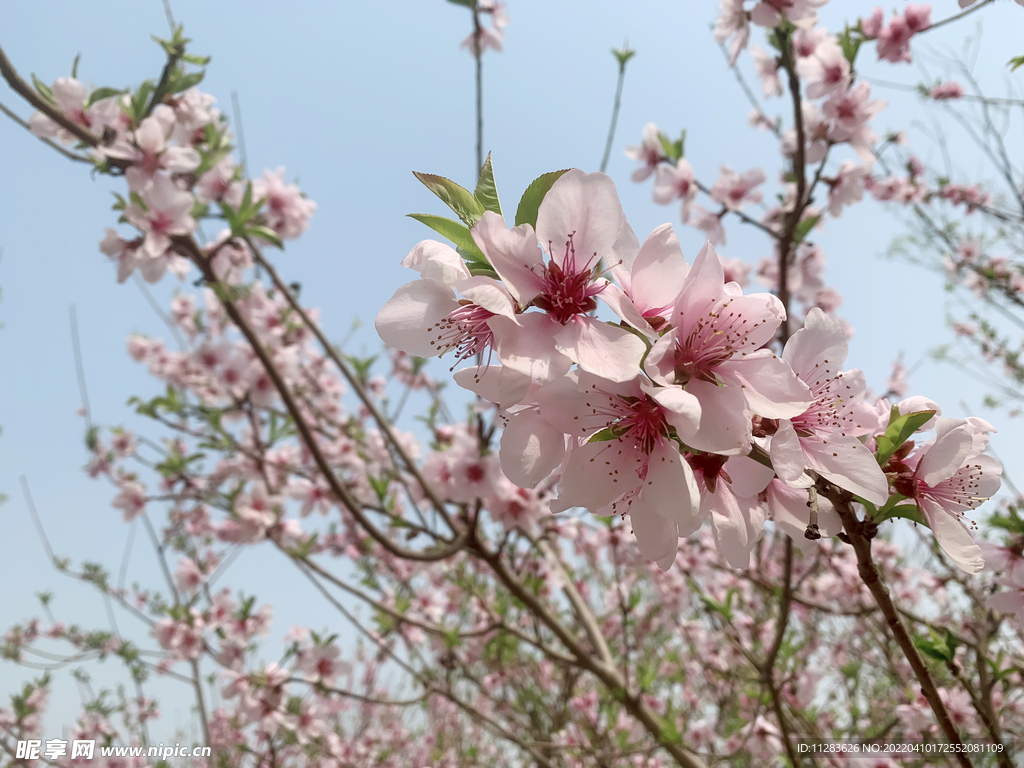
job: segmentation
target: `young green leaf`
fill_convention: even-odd
[[[439,216],[428,214],[409,214],[408,216],[426,225],[472,255],[474,261],[487,262],[473,239],[468,227],[454,220]]]
[[[56,103],[51,89],[36,76],[33,72],[31,76],[33,84],[37,91],[49,102],[54,104]]]
[[[797,225],[794,232],[794,239],[796,243],[801,243],[813,228],[822,219],[821,215],[817,215],[815,216],[811,216],[800,221]]]
[[[876,438],[876,457],[880,465],[884,465],[898,448],[935,415],[935,411],[926,411],[916,412],[900,416],[898,411],[894,406],[889,424],[884,434]]]
[[[543,174],[532,182],[525,191],[519,203],[515,218],[515,225],[529,224],[535,228],[540,205],[553,184],[570,169],[564,169]]]
[[[467,190],[449,179],[436,175],[414,172],[414,176],[451,208],[467,226],[472,227],[483,213],[485,209],[477,199]]]
[[[86,109],[98,101],[103,99],[120,95],[126,93],[126,89],[118,89],[107,87],[103,87],[95,89],[91,92],[86,105]]]
[[[491,155],[489,152],[481,170],[478,182],[474,191],[473,195],[486,211],[490,211],[502,216],[500,203],[494,179]]]

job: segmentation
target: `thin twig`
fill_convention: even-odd
[[[92,430],[92,423],[91,412],[82,359],[78,330],[76,307],[72,304],[69,309],[71,332],[77,379],[82,404],[85,414],[87,429]]]

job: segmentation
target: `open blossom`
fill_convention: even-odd
[[[596,514],[629,514],[641,552],[667,569],[675,555],[675,539],[694,532],[701,524],[697,515],[699,497],[693,474],[670,436],[670,426],[684,441],[694,434],[700,419],[700,404],[692,394],[673,388],[647,386],[637,379],[622,384],[582,373],[577,380],[573,375],[543,386],[537,395],[541,416],[572,437],[590,440],[568,452],[554,508],[586,507]],[[589,439],[604,429],[609,439]]]
[[[111,503],[113,507],[122,510],[124,522],[129,522],[144,511],[147,500],[145,487],[137,481],[128,479],[122,479],[118,481],[120,492]]]
[[[862,28],[867,36],[877,38],[877,51],[879,59],[895,63],[911,61],[910,42],[913,35],[931,27],[930,17],[931,7],[925,4],[920,5],[908,4],[903,15],[896,14],[886,26],[882,26],[882,13],[880,8],[876,9],[871,18],[862,22]]]
[[[155,107],[152,114],[141,122],[136,131],[101,151],[104,156],[128,161],[132,164],[125,174],[129,189],[136,192],[142,192],[160,170],[170,173],[183,173],[195,170],[201,162],[200,154],[191,147],[183,147],[168,145],[167,138],[175,123],[174,111],[163,103]]]
[[[153,176],[152,182],[142,193],[143,205],[133,201],[126,209],[125,214],[129,221],[146,235],[141,250],[143,254],[152,258],[163,256],[171,246],[171,237],[189,235],[195,228],[196,224],[191,215],[193,204],[193,197],[189,193],[178,188],[170,179],[163,175]]]
[[[660,133],[656,124],[650,122],[644,126],[641,145],[631,145],[626,147],[625,154],[628,158],[644,163],[634,171],[631,178],[635,182],[641,182],[649,177],[667,157],[660,138]]]
[[[803,412],[811,402],[810,390],[795,375],[787,362],[766,348],[786,315],[779,299],[769,294],[741,295],[738,285],[725,283],[722,263],[709,243],[698,254],[670,318],[672,330],[658,339],[645,361],[645,369],[654,381],[667,387],[678,386],[696,397],[701,406],[702,415],[699,430],[686,444],[698,450],[730,455],[748,451],[751,443],[751,416],[756,414],[769,418],[790,418]]]
[[[681,222],[686,223],[689,217],[690,206],[698,191],[692,167],[685,158],[680,158],[675,166],[665,162],[658,165],[656,178],[653,190],[653,201],[660,204],[667,204],[678,198],[682,200],[681,211]]]
[[[870,99],[870,86],[865,82],[859,82],[851,88],[837,89],[822,106],[823,115],[831,122],[827,137],[833,141],[849,143],[862,159],[868,162],[875,160],[872,150],[876,137],[869,125],[869,121],[886,106],[886,101]]]
[[[758,168],[752,169],[742,174],[736,173],[732,168],[723,165],[720,170],[720,176],[711,189],[710,194],[713,199],[731,210],[740,210],[746,203],[759,203],[762,198],[762,191],[754,189],[766,180],[764,172]]]
[[[751,21],[759,26],[771,28],[779,25],[782,20],[784,13],[786,20],[798,27],[805,28],[812,27],[817,19],[816,8],[824,5],[828,0],[763,0],[755,5],[751,13]]]
[[[731,37],[733,38],[729,48],[729,65],[734,66],[741,51],[746,47],[750,35],[749,16],[744,6],[744,0],[720,0],[720,12],[713,31],[715,39],[721,43]]]
[[[711,212],[699,205],[693,205],[691,211],[691,215],[688,219],[688,223],[695,228],[703,231],[707,240],[713,245],[724,245],[727,241],[725,230],[722,224],[722,214]]]
[[[845,90],[849,85],[851,73],[850,64],[834,36],[827,36],[815,46],[812,54],[797,60],[797,72],[807,83],[807,96],[812,99],[822,98],[837,90]]]
[[[487,362],[495,346],[495,334],[489,321],[496,316],[507,317],[514,327],[518,323],[515,300],[500,282],[487,277],[471,275],[458,253],[451,247],[435,241],[428,240],[420,242],[405,258],[401,264],[421,272],[422,279],[402,285],[379,312],[375,324],[379,335],[390,346],[417,357],[433,357],[453,349],[455,356],[455,365],[479,355]],[[466,298],[457,299],[456,290]],[[563,368],[568,369],[568,359]]]
[[[258,200],[266,197],[266,208],[265,213],[268,225],[283,239],[295,239],[308,228],[309,221],[317,207],[316,203],[304,196],[297,185],[284,183],[285,168],[281,167],[274,171],[265,171],[261,178],[253,181],[253,198]]]
[[[509,18],[504,3],[499,0],[479,0],[475,9],[478,14],[491,14],[491,26],[479,25],[478,29],[474,29],[460,44],[460,48],[468,51],[474,56],[478,57],[489,48],[499,52],[503,51],[504,28],[509,24]]]
[[[86,109],[86,104],[89,97],[89,89],[75,78],[60,77],[52,84],[51,89],[56,107],[71,121],[97,136],[103,135],[105,128],[123,129],[127,124],[127,119],[121,110],[118,97],[110,97],[97,100]],[[41,112],[36,112],[29,118],[29,128],[36,136],[57,138],[65,144],[70,144],[78,141],[72,133]]]
[[[830,214],[837,218],[841,217],[843,208],[860,201],[863,197],[865,179],[870,175],[870,167],[863,165],[859,165],[851,160],[843,160],[835,176],[829,183],[828,201]]]
[[[776,472],[781,479],[793,486],[807,486],[805,469],[812,469],[823,477],[877,505],[884,504],[888,496],[888,482],[873,455],[856,436],[862,432],[858,427],[854,408],[863,396],[866,385],[861,371],[840,371],[848,353],[846,333],[840,321],[827,315],[819,308],[812,308],[807,315],[804,326],[790,338],[782,356],[792,367],[798,377],[809,386],[813,401],[805,412],[792,418],[780,420],[771,440],[770,452]]]
[[[765,510],[758,497],[772,479],[773,471],[745,456],[728,457],[709,454],[688,454],[687,463],[692,467],[700,494],[699,520],[710,520],[717,549],[733,568],[747,568],[750,553],[762,533],[765,520]]]
[[[919,454],[908,459],[908,463],[917,463],[911,478],[901,477],[897,480],[896,490],[915,501],[928,522],[939,544],[949,557],[968,573],[978,573],[984,565],[981,550],[963,523],[965,511],[976,508],[999,489],[1002,467],[995,459],[981,453],[987,443],[986,432],[995,430],[983,422],[942,418],[936,421],[936,439]]]
[[[525,312],[513,318],[492,318],[488,324],[494,331],[498,357],[505,366],[513,367],[532,378],[551,378],[567,370],[560,361],[567,358],[592,374],[623,382],[638,375],[639,362],[646,349],[642,341],[625,328],[615,327],[593,316],[600,298],[624,321],[641,326],[645,324],[621,288],[598,275],[599,262],[613,265],[634,254],[638,246],[636,237],[627,223],[612,180],[604,174],[571,170],[562,175],[552,186],[539,207],[536,231],[527,224],[508,230],[499,215],[486,211],[472,229],[472,237],[520,308],[535,307],[543,312]],[[538,365],[545,375],[538,376]]]

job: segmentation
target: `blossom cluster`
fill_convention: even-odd
[[[842,368],[848,353],[843,325],[815,307],[779,355],[771,346],[787,313],[773,294],[745,294],[729,280],[710,242],[689,265],[669,224],[658,228],[640,245],[627,222],[609,177],[569,170],[555,181],[539,206],[536,222],[508,229],[498,213],[484,211],[470,231],[491,272],[472,274],[455,249],[435,241],[420,242],[403,261],[422,276],[400,288],[377,316],[376,329],[389,345],[423,358],[454,351],[456,362],[476,362],[454,374],[456,382],[497,406],[505,422],[498,459],[506,478],[528,489],[557,473],[552,511],[584,506],[595,514],[628,516],[642,553],[667,569],[677,556],[677,542],[710,521],[721,552],[734,567],[744,567],[768,517],[802,530],[809,525],[805,491],[820,476],[876,508],[891,508],[900,497],[914,500],[947,553],[967,571],[980,571],[982,556],[961,518],[999,488],[1000,466],[982,453],[992,426],[980,421],[931,420],[939,406],[913,398],[896,407],[895,418],[920,411],[937,431],[935,441],[913,451],[913,442],[901,442],[896,453],[873,450],[893,419],[887,402],[866,403],[864,375]],[[814,525],[830,535],[839,531],[838,517],[823,506]],[[598,298],[617,316],[618,322],[601,321],[595,314]],[[474,494],[473,484],[462,481],[466,494]]]

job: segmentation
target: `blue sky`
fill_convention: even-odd
[[[302,282],[305,303],[322,307],[322,323],[334,339],[343,338],[356,318],[363,320],[348,349],[378,352],[372,321],[378,309],[412,275],[398,265],[408,249],[430,234],[405,213],[443,211],[411,174],[413,170],[442,174],[472,186],[474,155],[473,60],[457,46],[469,29],[469,12],[440,0],[381,0],[374,2],[213,3],[173,0],[173,12],[194,41],[192,51],[214,57],[204,87],[229,114],[232,91],[238,92],[251,171],[282,166],[319,205],[309,233],[276,259],[286,278]],[[0,213],[0,285],[5,293],[0,312],[0,490],[12,497],[0,510],[0,628],[37,613],[33,593],[52,588],[60,618],[100,626],[102,605],[89,591],[50,570],[20,494],[18,477],[26,475],[57,553],[118,567],[128,530],[109,506],[112,488],[87,478],[67,308],[76,305],[93,418],[101,424],[134,424],[127,397],[155,392],[156,384],[123,351],[129,333],[167,334],[132,282],[116,285],[113,268],[96,249],[105,227],[113,224],[109,180],[91,177],[5,119],[0,122],[0,175],[6,186]],[[745,126],[750,109],[709,32],[716,8],[711,2],[511,0],[505,53],[485,56],[485,150],[492,150],[500,194],[508,210],[533,177],[566,166],[596,171],[603,151],[617,67],[609,51],[627,39],[639,53],[629,65],[618,132],[609,167],[630,221],[641,238],[663,221],[674,221],[688,259],[697,254],[702,234],[678,224],[678,206],[663,208],[650,201],[650,184],[635,185],[622,150],[652,120],[672,135],[687,127],[687,155],[699,178],[711,184],[721,162],[742,171],[759,164],[773,180],[781,169],[774,137]],[[940,277],[882,256],[903,226],[875,203],[851,210],[818,237],[829,259],[828,278],[846,297],[840,314],[856,328],[848,365],[863,368],[877,391],[900,352],[913,365],[925,349],[950,341]],[[111,0],[101,3],[11,0],[0,7],[0,43],[23,74],[34,72],[46,83],[66,74],[80,51],[80,77],[95,85],[125,86],[158,74],[163,55],[148,35],[168,33],[160,0]],[[262,574],[275,564],[269,548],[242,556],[233,575],[276,606],[275,639],[293,624],[326,622],[317,599],[292,599],[301,583],[291,574],[270,583]],[[1005,1],[985,10],[985,47],[978,66],[994,93],[1002,94],[1006,59],[1018,53],[1021,7]],[[980,413],[981,389],[953,366],[925,362],[911,379],[911,390],[943,402],[946,415],[963,416],[962,400]],[[722,254],[756,263],[770,248],[758,233],[732,225]],[[876,122],[878,130],[907,127],[922,111],[909,95],[878,92],[893,103]],[[1005,461],[1021,466],[1019,426],[997,420],[1003,430],[993,443]],[[826,26],[838,28],[843,18],[869,13],[873,5],[840,0],[823,10]],[[911,84],[921,78],[915,66],[876,66],[869,47],[863,70]],[[74,687],[64,683],[55,699],[55,724],[66,723],[74,709]],[[137,548],[128,580],[155,581],[155,568]],[[976,27],[973,22],[928,37],[934,48],[953,44]],[[188,727],[187,706],[172,697],[164,709],[173,726]],[[0,664],[0,689],[7,690],[25,673]],[[958,12],[954,0],[936,0],[933,20]],[[180,286],[168,278],[153,290],[162,303]],[[969,173],[984,166],[968,149],[959,163]],[[14,94],[0,88],[0,101],[28,116]]]

